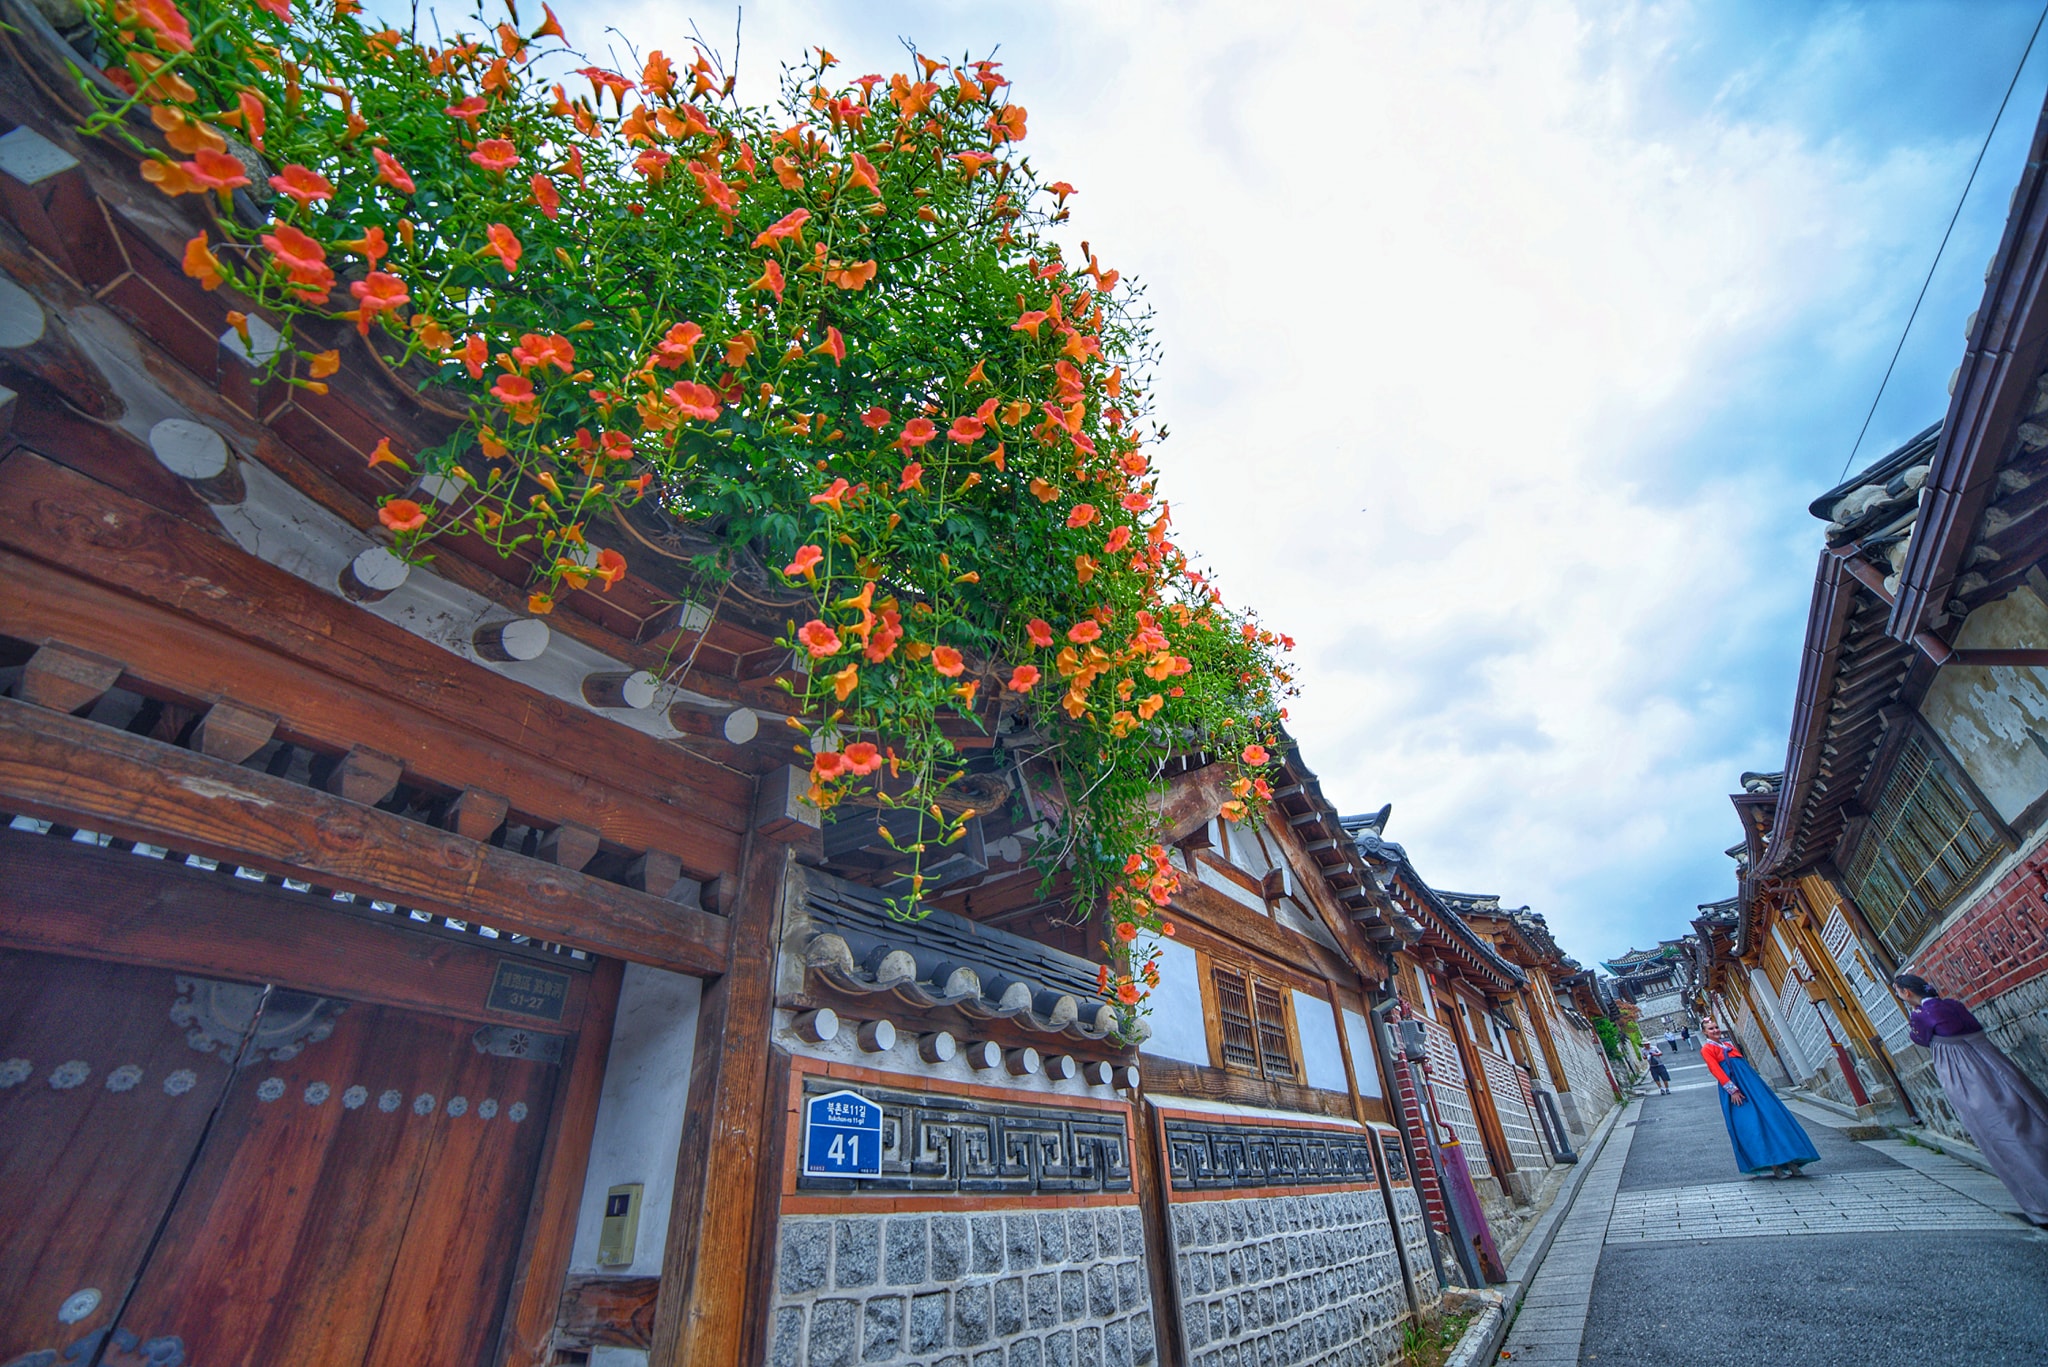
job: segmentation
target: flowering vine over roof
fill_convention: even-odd
[[[711,55],[680,63],[657,51],[618,73],[576,54],[548,7],[436,40],[364,23],[353,0],[100,0],[90,9],[125,103],[104,96],[89,129],[127,140],[153,185],[222,209],[185,251],[185,270],[210,288],[230,288],[283,331],[282,377],[319,388],[340,362],[292,343],[295,317],[345,318],[387,364],[469,418],[444,446],[418,452],[378,443],[371,464],[457,480],[465,495],[447,503],[390,497],[379,518],[398,549],[418,558],[437,536],[472,535],[535,563],[531,610],[546,613],[563,590],[607,589],[629,571],[623,555],[585,544],[589,523],[643,500],[765,558],[810,599],[784,640],[809,667],[793,686],[815,800],[882,806],[912,867],[906,914],[919,904],[925,851],[962,837],[967,819],[945,790],[963,769],[957,739],[1002,726],[1010,751],[1055,776],[1043,801],[1065,828],[1040,846],[1047,870],[1070,868],[1083,902],[1105,906],[1105,985],[1134,1017],[1157,970],[1144,947],[1178,878],[1151,830],[1162,759],[1200,748],[1238,767],[1229,816],[1250,817],[1263,800],[1288,680],[1278,653],[1292,643],[1232,610],[1177,545],[1146,442],[1152,345],[1140,294],[1083,246],[1077,263],[1051,237],[1075,189],[1041,179],[1019,148],[1029,119],[997,62],[913,57],[908,71],[843,80],[822,48],[786,73],[779,108],[743,107]]]

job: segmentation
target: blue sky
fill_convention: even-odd
[[[1160,454],[1181,535],[1213,565],[1229,594],[1297,638],[1304,691],[1292,719],[1303,757],[1346,811],[1395,804],[1391,829],[1432,883],[1532,904],[1585,962],[1682,931],[1694,905],[1732,892],[1730,793],[1741,770],[1780,768],[1819,530],[1804,505],[1834,483],[2039,8],[1990,0],[1895,5],[1474,3],[904,3],[754,0],[740,25],[742,95],[767,100],[778,63],[822,42],[855,74],[899,69],[904,38],[943,55],[998,53],[1028,109],[1034,164],[1076,185],[1074,234],[1149,288],[1165,350],[1157,395],[1174,435]],[[2028,64],[1857,463],[1862,466],[1938,417],[2048,82],[2047,42]],[[732,6],[571,0],[557,6],[574,39],[600,53],[611,23],[641,46],[688,54],[691,22],[730,53]]]

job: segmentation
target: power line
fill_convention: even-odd
[[[1941,240],[1895,350],[1838,479],[1845,478],[1865,436],[1909,334],[1975,179],[2044,22],[2048,22],[2048,6],[2044,6],[1978,154],[1954,212]]]

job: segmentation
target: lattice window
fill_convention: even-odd
[[[1253,987],[1257,1020],[1259,1048],[1266,1076],[1274,1080],[1295,1081],[1297,1073],[1291,1050],[1284,997],[1279,989],[1265,982],[1254,982]]]
[[[1225,1065],[1259,1071],[1259,1057],[1245,975],[1218,967],[1213,973],[1221,1047]]]
[[[1953,901],[2004,852],[2003,842],[1990,820],[1975,807],[1924,738],[1912,734],[1905,739],[1870,822],[1846,870],[1846,881],[1873,929],[1898,958],[1907,959]]]
[[[1216,967],[1212,971],[1221,1054],[1225,1065],[1250,1071],[1272,1080],[1291,1082],[1298,1080],[1299,1071],[1292,1047],[1284,990],[1233,968]]]
[[[1838,905],[1832,911],[1823,930],[1823,943],[1853,989],[1865,1014],[1878,1031],[1886,1048],[1897,1058],[1905,1058],[1911,1042],[1908,1022],[1895,997],[1866,960],[1863,948],[1857,941],[1841,909]]]

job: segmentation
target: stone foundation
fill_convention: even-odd
[[[1170,1213],[1187,1356],[1193,1367],[1282,1367],[1323,1362],[1381,1364],[1398,1359],[1400,1327],[1409,1310],[1394,1240],[1379,1191],[1367,1189],[1237,1199],[1176,1201]]]
[[[855,1364],[928,1363],[933,1367],[1144,1367],[1156,1358],[1140,1211],[1133,1205],[1087,1209],[978,1211],[970,1213],[787,1215],[782,1219],[769,1357],[770,1367],[851,1367]]]

